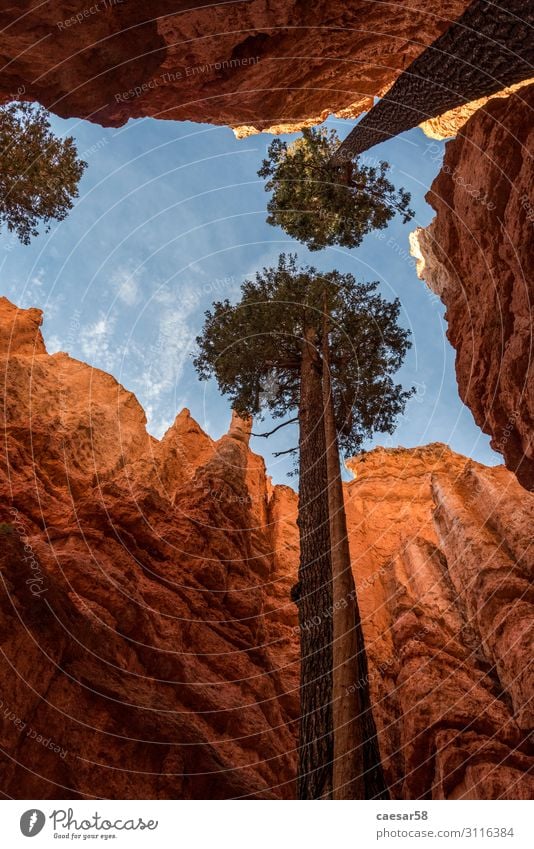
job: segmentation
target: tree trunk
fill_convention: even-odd
[[[387,140],[451,109],[492,94],[531,77],[534,63],[534,40],[531,33],[534,20],[532,0],[508,0],[500,5],[484,0],[474,0],[459,19],[448,28],[445,33],[424,50],[397,79],[384,98],[377,103],[350,133],[333,156],[332,164],[340,164],[379,143]]]
[[[303,342],[300,385],[299,423],[300,427],[299,445],[300,457],[299,506],[300,556],[299,579],[292,595],[298,606],[301,649],[301,679],[300,686],[301,708],[297,794],[299,799],[331,798],[333,750],[332,723],[332,588],[329,521],[327,498],[327,474],[323,415],[321,360],[317,347],[317,332],[308,328]]]
[[[334,744],[333,799],[359,799],[390,798],[383,774],[375,724],[371,708],[368,668],[349,547],[330,372],[329,343],[327,321],[327,309],[325,303],[322,349],[324,425],[326,444],[333,589],[333,687],[332,691]]]

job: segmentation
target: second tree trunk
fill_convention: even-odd
[[[322,345],[323,411],[327,464],[333,593],[333,687],[332,691],[334,743],[333,799],[358,799],[389,798],[383,774],[375,724],[371,709],[368,666],[350,554],[331,381],[327,310],[325,305]]]
[[[293,596],[298,605],[301,651],[301,679],[300,688],[301,708],[297,794],[300,799],[331,798],[333,750],[332,721],[332,594],[330,536],[327,497],[327,475],[323,413],[321,359],[317,346],[318,333],[312,328],[307,328],[303,342],[300,387],[299,428],[300,475],[299,480],[299,506],[300,556],[299,579]]]

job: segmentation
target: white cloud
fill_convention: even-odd
[[[123,302],[126,306],[135,306],[139,301],[141,297],[138,272],[132,271],[125,268],[120,268],[112,275],[112,283],[117,295],[118,299]]]
[[[28,288],[36,290],[40,289],[43,285],[45,281],[45,270],[41,267],[37,272],[30,277],[28,283]]]
[[[32,307],[42,304],[45,294],[44,288],[45,280],[45,270],[41,267],[37,272],[28,277],[22,287],[22,292],[17,295],[17,302],[20,307]]]
[[[135,381],[137,391],[145,409],[149,431],[159,439],[173,421],[177,411],[177,402],[176,395],[183,372],[194,346],[197,332],[197,322],[193,317],[198,311],[198,298],[193,287],[176,293],[167,287],[159,292],[165,297],[155,299],[157,303],[157,332],[146,345],[142,356],[143,368],[139,370]]]
[[[80,344],[83,355],[90,363],[111,372],[119,360],[120,352],[118,347],[113,341],[113,335],[115,327],[115,318],[101,314],[98,319],[80,330]]]
[[[178,308],[166,310],[160,317],[157,337],[154,344],[150,347],[148,352],[149,364],[144,376],[146,380],[146,395],[152,399],[158,399],[164,392],[173,388],[181,376],[188,356],[193,347],[195,335],[189,319],[196,305],[196,301],[190,300]]]
[[[137,282],[133,277],[127,278],[121,283],[118,294],[120,299],[127,305],[132,306],[136,304],[139,300],[139,288]]]
[[[145,411],[147,418],[149,433],[158,439],[161,439],[174,422],[174,418],[162,416],[158,415],[158,411],[154,409],[150,404]]]
[[[63,350],[63,344],[58,336],[54,334],[50,336],[46,339],[46,346],[48,354],[53,354],[62,350]]]

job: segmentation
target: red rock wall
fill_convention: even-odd
[[[526,772],[532,759],[526,736],[533,725],[531,646],[534,627],[532,580],[534,560],[534,497],[526,493],[503,467],[489,469],[456,454],[440,443],[421,448],[376,450],[350,463],[357,479],[346,487],[347,507],[353,565],[372,670],[370,683],[387,779],[394,798],[528,798],[534,787]]]
[[[0,101],[18,96],[39,101],[62,117],[81,117],[109,126],[119,126],[131,118],[147,116],[237,126],[245,133],[274,125],[315,123],[333,112],[353,117],[372,106],[372,99],[391,84],[399,73],[464,11],[468,0],[417,0],[396,4],[365,0],[347,3],[322,0],[312,3],[295,0],[251,0],[213,5],[202,2],[110,0],[100,12],[86,12],[104,4],[89,4],[84,0],[52,0],[38,4],[16,0],[0,8],[1,46]]]
[[[110,797],[218,798],[240,796],[285,797],[293,794],[295,721],[298,713],[297,648],[291,629],[295,617],[286,584],[276,604],[277,561],[269,510],[268,485],[262,460],[249,452],[238,426],[215,444],[184,411],[159,444],[146,435],[144,414],[136,399],[109,376],[61,354],[46,355],[39,330],[40,316],[37,310],[18,312],[3,298],[0,303],[2,338],[10,338],[9,353],[2,356],[3,396],[0,541],[2,554],[0,744],[7,753],[1,760],[3,793],[20,798],[97,796]],[[31,728],[65,752],[63,757],[27,735]],[[272,610],[265,613],[267,596]]]
[[[146,435],[144,413],[134,397],[109,376],[63,354],[47,356],[41,336],[39,310],[18,311],[5,299],[0,299],[2,458],[0,469],[0,667],[0,789],[13,798],[162,798],[291,797],[294,793],[296,727],[298,715],[298,628],[289,593],[297,568],[296,494],[286,486],[271,487],[262,459],[248,450],[246,425],[238,420],[218,443],[210,439],[184,410],[160,442]],[[394,798],[525,797],[534,789],[527,779],[529,710],[528,646],[532,615],[526,580],[531,571],[534,500],[504,468],[486,469],[438,445],[408,450],[377,450],[353,462],[357,479],[345,487],[353,560],[370,661],[370,682],[386,772]]]
[[[532,252],[534,241],[534,197],[532,193],[532,158],[534,147],[534,89],[532,85],[507,98],[494,99],[472,116],[455,139],[447,144],[443,167],[434,181],[427,198],[436,211],[436,217],[424,231],[417,231],[415,251],[420,255],[419,273],[440,296],[447,309],[448,337],[456,352],[456,371],[460,395],[472,412],[478,425],[492,437],[492,447],[503,454],[507,466],[527,489],[534,490],[534,345],[533,326],[534,283]]]

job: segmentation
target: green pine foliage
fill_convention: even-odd
[[[303,336],[305,328],[316,327],[319,351],[321,346],[325,297],[327,303],[330,343],[331,372],[336,420],[341,447],[345,454],[358,453],[364,440],[376,432],[393,432],[397,416],[404,411],[406,402],[412,393],[393,381],[392,376],[399,368],[410,345],[409,332],[398,325],[400,301],[386,301],[377,291],[378,283],[357,282],[353,275],[332,271],[324,274],[311,267],[298,267],[296,255],[280,254],[278,266],[266,268],[242,284],[240,301],[234,305],[227,300],[217,302],[207,311],[202,334],[197,338],[198,352],[193,362],[201,379],[215,378],[221,392],[229,398],[234,409],[243,415],[257,415],[267,411],[276,419],[298,410]],[[276,391],[268,393],[261,392],[266,383],[276,387]]]
[[[268,156],[257,175],[266,179],[265,190],[273,192],[267,206],[268,212],[267,222],[274,226],[281,226],[287,234],[305,244],[313,251],[335,244],[351,248],[359,246],[364,236],[375,229],[384,229],[396,213],[401,213],[404,222],[409,221],[415,213],[409,208],[410,194],[402,188],[397,191],[387,176],[390,166],[382,160],[377,167],[369,167],[357,159],[340,166],[331,165],[331,159],[340,143],[335,130],[319,129],[303,129],[303,135],[290,145],[277,138],[269,145]]]
[[[78,183],[86,166],[78,157],[73,137],[61,139],[55,136],[51,130],[47,111],[39,106],[27,103],[11,103],[0,108],[0,226],[5,225],[10,232],[14,232],[23,244],[29,244],[32,237],[38,236],[40,223],[45,224],[45,232],[49,230],[51,221],[65,219],[78,193]]]

